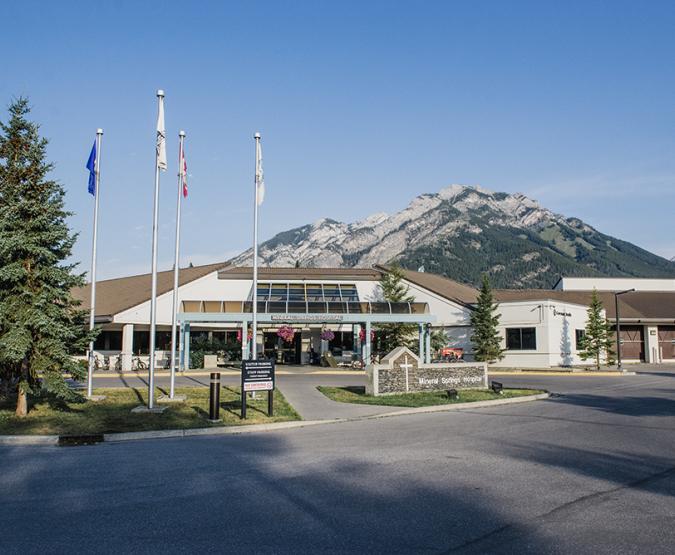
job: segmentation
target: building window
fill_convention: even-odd
[[[585,336],[585,330],[583,329],[576,329],[575,332],[575,340],[576,350],[578,351],[583,350],[583,343]]]
[[[340,284],[340,289],[343,302],[344,301],[355,302],[359,301],[358,293],[355,285],[344,284]]]
[[[533,328],[506,328],[506,345],[508,350],[536,350],[536,329],[532,327]]]
[[[149,355],[149,340],[150,336],[149,331],[134,331],[133,340],[133,353],[139,355]],[[157,331],[155,337],[155,351],[167,351],[171,349],[171,331]],[[205,334],[208,332],[195,332],[197,331],[191,333],[191,340],[192,340],[201,333]]]
[[[156,344],[155,346],[156,350],[165,351],[171,351],[171,331],[156,331]]]
[[[134,354],[141,355],[147,355],[149,352],[149,331],[134,331],[133,336],[133,348]]]
[[[120,351],[122,346],[122,331],[101,331],[97,337],[94,344],[94,349],[98,351],[105,350]]]
[[[285,311],[285,302],[303,304],[306,302],[358,302],[359,300],[357,289],[355,284],[325,284],[319,283],[307,284],[296,282],[289,283],[259,283],[257,289],[258,301],[262,302],[266,301],[284,303],[284,307],[280,311]]]

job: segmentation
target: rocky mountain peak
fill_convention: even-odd
[[[665,273],[675,277],[675,264],[632,245],[605,235],[576,218],[566,218],[543,207],[536,201],[521,193],[494,192],[479,186],[453,184],[435,193],[419,195],[400,211],[393,214],[375,213],[360,221],[348,223],[322,218],[311,224],[284,232],[261,244],[259,250],[261,264],[271,266],[346,267],[365,267],[397,260],[413,270],[423,265],[427,271],[444,274],[467,283],[478,284],[482,273],[488,272],[497,286],[551,286],[560,275],[628,275],[660,277]],[[237,265],[251,264],[252,252],[248,250],[230,261]]]

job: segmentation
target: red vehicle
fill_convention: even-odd
[[[450,360],[459,360],[463,359],[463,355],[464,353],[463,348],[448,347],[444,347],[441,351],[442,358]]]

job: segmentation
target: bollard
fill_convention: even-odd
[[[220,394],[220,372],[212,372],[210,375],[210,387],[209,410],[209,421],[214,422],[219,422],[220,420],[219,416]]]

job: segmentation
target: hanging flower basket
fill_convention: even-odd
[[[365,341],[366,337],[366,333],[364,328],[362,327],[359,332],[359,338],[361,342]],[[371,329],[370,336],[371,341],[373,341],[375,336],[375,332]]]
[[[277,331],[277,336],[281,338],[285,342],[290,343],[294,340],[295,330],[291,326],[285,325],[280,327]]]
[[[321,340],[328,341],[332,341],[335,337],[335,335],[333,331],[329,329],[323,329],[320,336]]]
[[[237,341],[241,343],[242,341],[242,333],[241,329],[238,329],[237,332]],[[249,341],[253,338],[252,329],[249,328],[247,332],[247,338]]]

